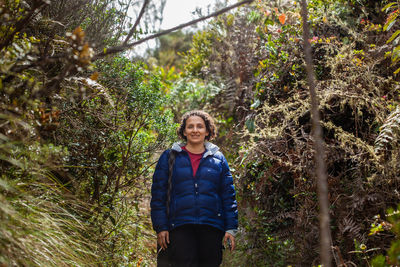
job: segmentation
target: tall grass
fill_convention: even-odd
[[[8,266],[93,266],[98,264],[98,245],[87,236],[91,231],[90,226],[71,210],[86,210],[77,200],[66,198],[57,193],[57,188],[49,189],[49,185],[41,184],[37,181],[33,181],[29,184],[9,180],[3,175],[0,181],[0,262]]]
[[[49,170],[56,167],[57,163],[64,153],[62,148],[47,144],[42,144],[29,138],[21,138],[22,141],[15,141],[5,136],[0,134],[0,167],[1,171],[0,188],[0,265],[11,266],[93,266],[98,264],[99,246],[93,237],[94,230],[85,219],[90,208],[88,204],[84,205],[63,187],[54,177]]]
[[[1,172],[0,181],[0,266],[138,266],[152,266],[154,258],[155,239],[148,216],[148,205],[137,205],[143,197],[144,192],[135,196],[134,192],[127,195],[121,193],[115,203],[114,210],[109,210],[98,203],[91,203],[87,198],[79,199],[77,195],[68,190],[68,184],[63,184],[55,177],[54,173],[62,168],[62,158],[69,154],[63,148],[44,143],[32,142],[26,139],[15,142],[0,134],[0,168]]]

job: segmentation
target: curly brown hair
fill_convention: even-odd
[[[211,140],[216,137],[217,133],[217,128],[215,124],[214,120],[208,113],[201,110],[195,110],[187,112],[182,116],[180,125],[178,129],[177,130],[177,134],[178,136],[186,141],[187,139],[185,135],[184,137],[184,131],[186,126],[186,122],[188,118],[192,116],[196,116],[200,117],[204,120],[206,128],[209,134],[204,138],[208,141]]]

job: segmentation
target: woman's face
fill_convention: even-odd
[[[209,135],[209,131],[208,133],[204,120],[201,117],[197,116],[190,116],[186,121],[186,126],[184,130],[184,135],[187,139],[187,143],[192,145],[199,144],[203,144],[205,140],[205,137]]]

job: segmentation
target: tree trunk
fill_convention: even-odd
[[[322,128],[320,123],[319,102],[315,87],[315,77],[313,67],[311,46],[309,40],[309,31],[307,5],[306,0],[302,0],[303,41],[307,74],[307,79],[309,86],[311,101],[312,127],[312,132],[314,141],[315,153],[316,173],[318,193],[320,232],[320,254],[321,262],[324,267],[331,267],[331,252],[330,254],[331,240],[329,210],[327,175],[325,160],[325,152]]]

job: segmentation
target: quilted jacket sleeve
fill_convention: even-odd
[[[167,196],[168,178],[168,163],[169,149],[160,156],[155,171],[153,175],[153,181],[151,189],[151,200],[150,204],[151,210],[151,216],[153,228],[157,233],[168,229],[168,221],[166,207]]]
[[[222,169],[222,177],[221,192],[224,216],[225,224],[225,231],[230,230],[234,230],[238,228],[238,215],[236,198],[236,194],[233,183],[233,179],[228,166],[227,160],[223,156]]]

